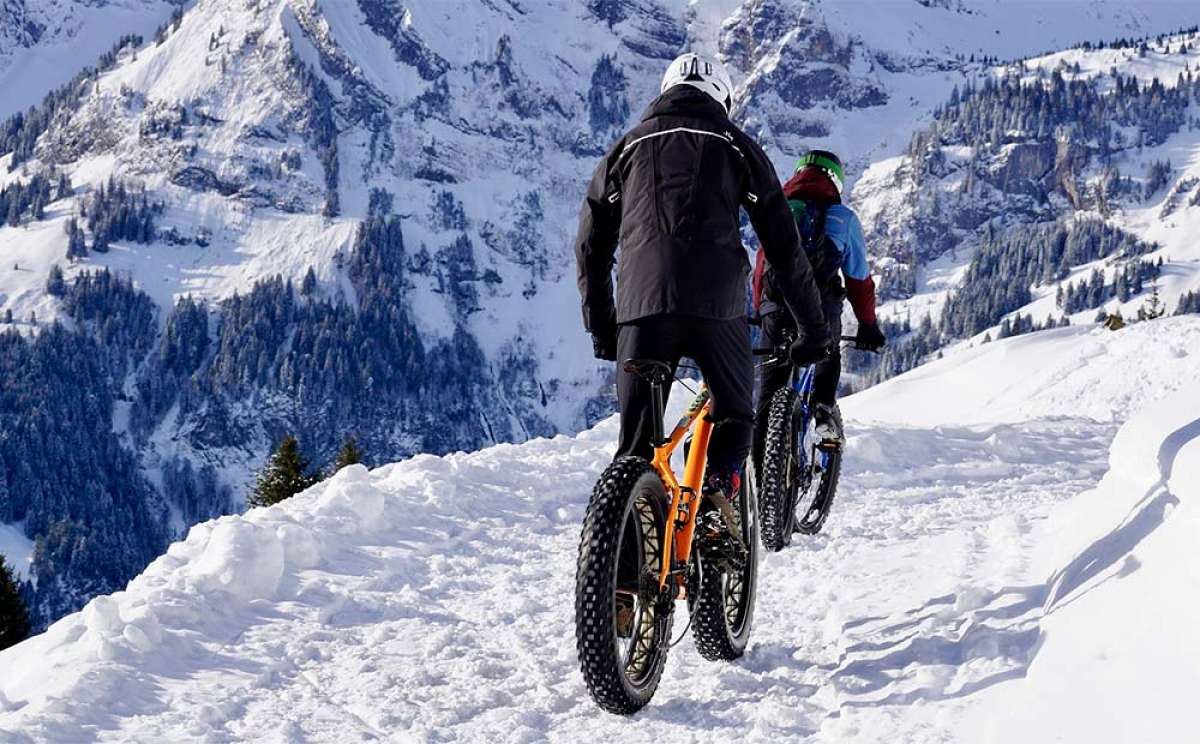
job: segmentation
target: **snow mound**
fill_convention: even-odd
[[[280,608],[297,605],[313,614],[321,624],[338,625],[341,613],[370,612],[347,591],[336,591],[311,577],[313,569],[364,576],[368,569],[360,563],[366,546],[402,546],[401,555],[376,579],[395,590],[394,601],[411,607],[414,616],[439,598],[414,590],[448,557],[441,550],[462,552],[473,520],[526,519],[531,507],[545,525],[578,524],[577,502],[610,455],[615,433],[611,422],[573,439],[540,440],[521,447],[499,446],[474,455],[422,456],[370,472],[361,465],[351,466],[282,504],[196,525],[122,592],[95,598],[84,609],[53,624],[47,632],[3,653],[0,660],[0,733],[20,731],[36,740],[79,740],[99,720],[113,720],[133,711],[163,713],[165,702],[148,699],[152,678],[203,676],[237,653],[236,640],[276,615]],[[256,673],[255,684],[268,681],[280,672],[268,663]],[[119,690],[139,691],[123,708],[113,705]],[[549,491],[541,487],[555,472],[560,486]],[[20,726],[5,717],[5,712],[16,712]],[[202,716],[225,717],[230,712],[210,711]]]

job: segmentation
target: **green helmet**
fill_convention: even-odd
[[[830,180],[834,184],[839,196],[843,193],[844,181],[844,170],[841,162],[837,155],[829,151],[817,150],[810,150],[800,157],[796,165],[795,171],[798,172],[807,167],[815,167],[821,170]]]

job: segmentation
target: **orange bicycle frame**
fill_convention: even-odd
[[[670,504],[659,583],[660,588],[665,587],[673,569],[686,566],[690,557],[707,458],[707,452],[713,427],[709,414],[711,407],[711,396],[706,384],[702,384],[698,393],[665,441],[656,445],[652,461],[653,466],[660,476],[670,495]],[[673,452],[685,439],[694,424],[695,428],[687,455],[682,484],[676,477],[669,461]],[[684,582],[682,573],[678,578],[682,587]]]

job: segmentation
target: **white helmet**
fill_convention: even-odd
[[[721,63],[695,53],[685,53],[672,62],[665,73],[661,84],[660,93],[666,92],[670,88],[682,84],[690,85],[703,91],[722,104],[727,113],[731,111],[733,86],[729,74]]]

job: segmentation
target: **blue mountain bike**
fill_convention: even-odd
[[[816,437],[811,400],[816,366],[800,367],[792,364],[787,353],[789,341],[775,348],[754,350],[756,355],[767,356],[763,366],[789,365],[792,369],[790,383],[782,387],[772,396],[768,409],[759,457],[759,493],[760,533],[764,549],[777,553],[790,544],[794,533],[817,534],[828,517],[836,492],[841,465],[842,447],[840,442],[823,442]],[[841,414],[835,403],[832,412],[838,431],[842,430]],[[854,337],[844,337],[841,341],[855,341]]]

